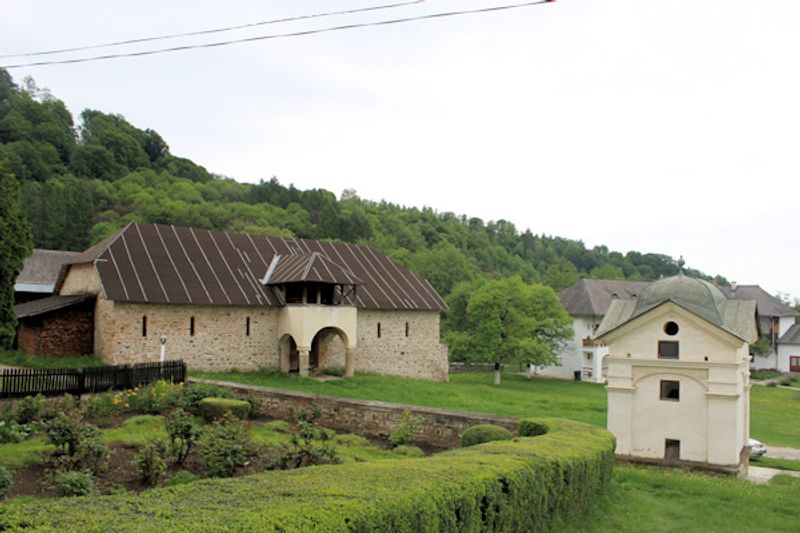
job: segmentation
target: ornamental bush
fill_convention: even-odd
[[[0,516],[0,530],[53,531],[173,531],[435,531],[490,531],[521,532],[550,530],[555,524],[602,501],[609,491],[614,462],[614,437],[603,429],[572,421],[548,419],[535,422],[550,429],[545,435],[490,442],[418,459],[361,463],[357,462],[281,471],[273,471],[231,479],[200,480],[190,484],[159,488],[138,495],[102,496],[80,501],[80,505],[61,500],[8,502]]]
[[[244,466],[252,453],[250,447],[250,437],[247,428],[243,422],[229,412],[225,412],[221,417],[205,427],[200,436],[197,446],[197,453],[206,464],[209,477],[226,477],[231,476],[237,467]]]
[[[195,426],[193,417],[182,409],[178,408],[165,417],[165,426],[169,439],[169,451],[173,461],[177,464],[182,464],[191,450],[194,446],[199,436],[199,431]]]
[[[392,447],[411,444],[413,436],[422,424],[423,420],[420,416],[413,415],[410,410],[406,409],[402,413],[400,421],[390,434],[388,439]]]
[[[159,439],[154,439],[144,445],[134,457],[133,462],[142,482],[147,485],[156,485],[166,472],[167,466],[165,458],[167,451],[165,443]]]
[[[13,479],[10,473],[4,466],[0,465],[0,501],[5,501],[9,491],[13,483]]]
[[[548,425],[546,423],[536,420],[528,419],[524,419],[519,422],[517,430],[518,436],[522,437],[543,435],[548,433],[549,429]]]
[[[463,448],[492,441],[505,440],[510,440],[512,436],[511,432],[500,426],[489,424],[478,424],[467,429],[463,434],[461,438],[461,447]]]
[[[45,442],[52,445],[56,448],[50,457],[50,466],[56,470],[90,470],[96,473],[107,451],[101,440],[101,432],[96,426],[86,423],[83,419],[82,413],[78,411],[60,413],[45,425]]]
[[[240,419],[247,419],[251,409],[251,405],[248,401],[223,398],[204,398],[198,402],[198,410],[200,415],[207,421],[212,421],[221,418],[226,414],[230,414]]]
[[[61,496],[83,496],[91,494],[95,491],[95,486],[94,477],[91,471],[85,470],[78,470],[76,471],[61,471],[54,474],[52,484],[58,491]]]
[[[182,402],[184,407],[191,409],[197,408],[199,402],[205,398],[232,398],[232,394],[230,390],[226,388],[217,385],[204,383],[190,383],[184,386],[182,394]]]

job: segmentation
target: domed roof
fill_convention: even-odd
[[[666,301],[671,300],[706,318],[716,322],[721,321],[725,304],[728,300],[719,289],[707,281],[678,274],[678,275],[656,281],[646,287],[637,298],[633,313],[637,315]]]

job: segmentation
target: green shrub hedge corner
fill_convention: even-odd
[[[543,421],[535,419],[522,419],[518,425],[518,435],[522,437],[543,435],[549,432],[549,426]]]
[[[503,427],[491,424],[478,424],[467,429],[461,436],[461,447],[468,447],[487,442],[502,440],[509,440],[513,437],[510,431]]]
[[[247,419],[251,409],[251,405],[248,401],[222,398],[210,398],[204,398],[198,402],[198,412],[205,420],[210,421],[220,418],[226,413],[230,413],[240,419]]]
[[[444,531],[536,531],[548,528],[564,518],[589,507],[608,491],[614,462],[614,437],[603,429],[571,421],[547,419],[548,434],[535,437],[521,437],[508,441],[496,441],[445,452],[432,457],[320,466],[286,471],[273,471],[238,478],[209,480],[152,490],[138,495],[100,496],[62,500],[14,501],[0,507],[0,530],[59,531],[365,531],[431,532]]]

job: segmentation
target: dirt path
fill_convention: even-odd
[[[791,448],[783,447],[778,447],[765,444],[767,448],[767,452],[766,457],[783,459],[787,459],[796,460],[800,461],[800,449]]]
[[[794,477],[800,477],[800,472],[796,472],[776,469],[772,468],[750,466],[748,469],[748,475],[743,478],[757,484],[765,484],[772,480],[777,475],[788,475]]]

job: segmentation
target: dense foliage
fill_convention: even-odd
[[[32,224],[36,247],[81,250],[132,220],[251,232],[257,234],[333,239],[370,244],[429,279],[440,292],[447,295],[457,283],[480,277],[502,277],[518,274],[527,282],[542,282],[560,291],[581,277],[652,279],[677,273],[673,259],[661,254],[619,253],[600,245],[588,250],[583,242],[520,231],[509,220],[487,221],[471,217],[360,199],[353,190],[345,190],[338,200],[333,193],[322,189],[299,190],[273,179],[250,185],[212,174],[191,161],[174,156],[158,132],[133,126],[121,116],[88,109],[81,112],[77,127],[65,104],[27,78],[19,88],[5,70],[0,69],[0,157],[22,184],[24,210]]]
[[[467,429],[461,436],[461,447],[468,447],[487,442],[502,440],[510,440],[512,436],[511,432],[506,428],[492,424],[477,424]]]
[[[550,420],[547,435],[486,443],[425,458],[322,466],[314,468],[264,473],[235,479],[211,480],[154,490],[137,496],[104,496],[67,501],[27,502],[14,500],[0,509],[0,529],[15,530],[23,526],[31,530],[98,530],[131,531],[142,530],[343,531],[541,531],[596,504],[608,491],[614,462],[614,439],[607,431],[575,422]]]

